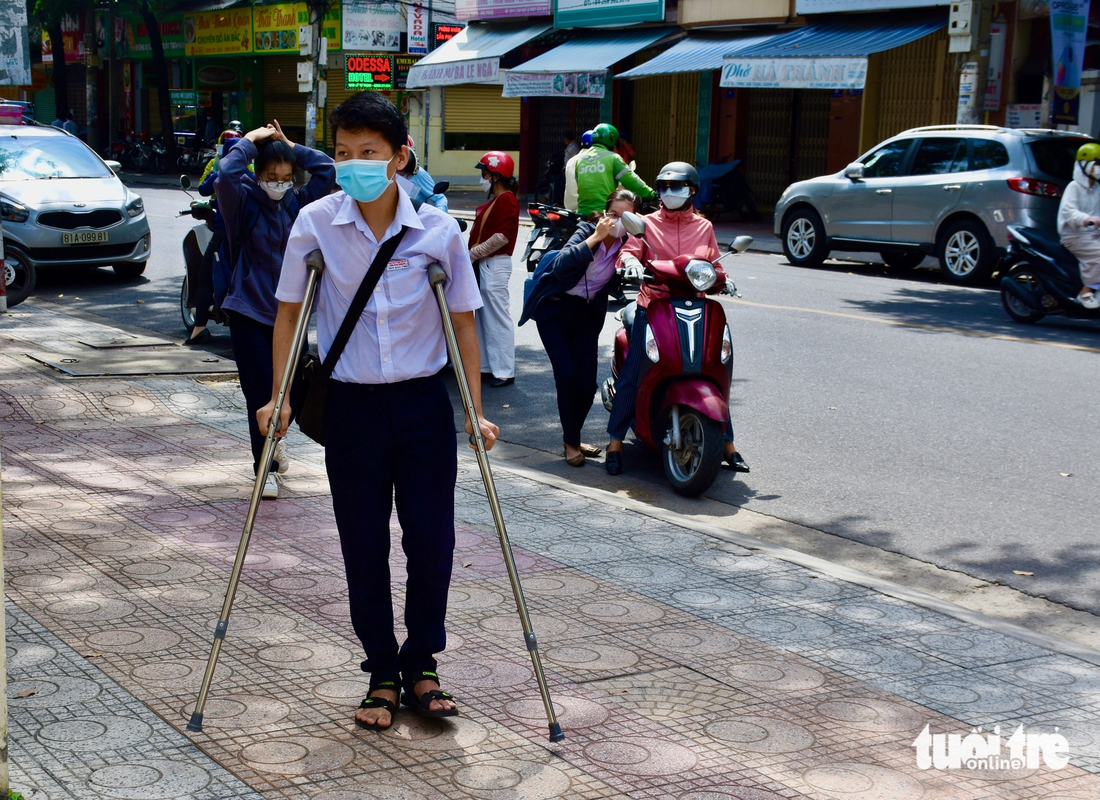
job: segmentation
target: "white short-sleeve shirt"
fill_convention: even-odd
[[[338,381],[366,384],[392,383],[435,374],[447,364],[447,352],[439,307],[428,277],[428,265],[439,262],[447,275],[445,294],[451,312],[470,312],[483,306],[468,251],[455,219],[425,203],[418,211],[399,189],[397,214],[383,237],[384,242],[405,226],[409,228],[383,273],[332,375]],[[341,191],[303,207],[295,223],[286,248],[276,297],[283,302],[301,303],[304,299],[308,275],[306,260],[309,253],[320,248],[325,264],[316,305],[318,349],[323,361],[380,244],[362,217],[356,201]]]

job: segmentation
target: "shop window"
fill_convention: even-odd
[[[910,171],[910,175],[931,175],[946,174],[967,171],[967,140],[962,138],[926,138],[921,143]]]
[[[974,139],[971,143],[972,150],[970,163],[971,169],[976,170],[992,169],[1007,166],[1009,162],[1009,156],[1005,147],[1001,143],[991,140]]]
[[[912,140],[904,140],[886,144],[876,150],[864,159],[864,178],[882,178],[897,177],[910,146]]]

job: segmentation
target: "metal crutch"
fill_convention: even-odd
[[[215,631],[212,647],[194,711],[187,725],[187,731],[201,732],[204,708],[226,631],[244,563],[264,485],[269,474],[282,405],[297,367],[302,346],[304,342],[314,298],[324,267],[323,255],[319,249],[311,252],[307,258],[308,277],[305,295],[296,327],[295,336],[284,370],[276,398],[275,409],[267,433],[246,519],[219,619]]]
[[[538,649],[537,639],[534,633],[506,529],[479,423],[469,386],[463,366],[444,291],[446,275],[440,264],[431,264],[429,268],[429,280],[435,292],[440,308],[447,346],[454,369],[465,412],[472,423],[471,443],[476,446],[477,458],[486,492],[494,519],[514,597],[520,617],[526,646],[529,652],[548,719],[550,742],[564,741],[565,736],[556,717],[544,674]]]

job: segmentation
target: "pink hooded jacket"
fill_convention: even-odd
[[[651,260],[672,259],[681,255],[693,255],[712,261],[718,259],[720,255],[712,223],[701,215],[696,214],[690,203],[683,209],[671,212],[662,206],[656,211],[644,217],[647,227],[646,233],[647,255]],[[647,308],[651,301],[668,295],[667,287],[642,284],[637,300],[638,308]],[[620,268],[624,255],[630,255],[641,260],[643,249],[642,240],[631,237],[621,250],[619,257]]]

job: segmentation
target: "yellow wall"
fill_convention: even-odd
[[[417,103],[411,104],[409,120],[409,131],[416,143],[418,155],[426,156],[426,166],[432,177],[438,180],[451,180],[452,189],[475,190],[479,188],[479,174],[473,167],[483,153],[467,150],[456,150],[440,151],[440,145],[443,140],[441,121],[442,102],[440,93],[436,89],[431,100],[431,126],[428,138],[428,148],[425,153],[423,142],[425,141],[423,108]],[[517,177],[520,169],[520,155],[518,151],[505,151],[515,160]]]
[[[741,23],[753,21],[783,21],[794,15],[794,0],[680,0],[678,8],[677,21],[679,25],[688,27],[726,23]]]

